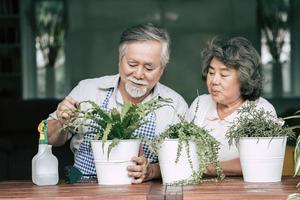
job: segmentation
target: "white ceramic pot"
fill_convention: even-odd
[[[141,140],[137,139],[134,139],[130,140],[120,140],[119,144],[112,149],[109,155],[109,159],[107,155],[108,147],[111,143],[111,140],[106,141],[104,145],[104,153],[102,150],[102,141],[100,140],[91,140],[92,152],[93,152],[94,160],[101,161],[107,160],[112,161],[130,161],[133,156],[138,156],[140,144],[141,144]]]
[[[281,180],[283,165],[284,158],[286,146],[286,137],[277,137],[273,138],[269,137],[253,138],[249,138],[245,137],[240,139],[239,145],[240,159],[244,180],[246,182],[280,182]]]
[[[97,174],[98,184],[105,185],[116,185],[131,184],[132,179],[133,178],[128,176],[127,167],[128,165],[133,164],[132,162],[128,161],[95,161],[95,165]]]
[[[190,179],[194,169],[196,171],[200,170],[199,169],[199,162],[197,156],[196,150],[196,146],[194,142],[190,142],[189,144],[190,148],[190,155],[192,163],[193,169],[193,170],[192,170],[188,160],[187,152],[186,151],[185,144],[183,144],[183,147],[181,153],[181,157],[180,155],[179,160],[176,164],[175,162],[177,154],[178,143],[178,139],[166,139],[162,144],[160,149],[158,153],[159,163],[161,171],[162,176],[163,184],[168,184],[185,179]]]
[[[104,151],[102,151],[102,141],[96,140],[91,141],[92,150],[97,174],[98,184],[107,185],[114,185],[131,184],[132,178],[128,177],[127,166],[133,164],[131,160],[133,156],[138,156],[141,140],[137,139],[131,140],[121,140],[117,146],[113,147],[109,155],[109,160],[107,154],[109,144],[111,144],[111,141],[106,141],[104,145]]]

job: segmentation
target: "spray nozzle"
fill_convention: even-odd
[[[42,120],[38,126],[39,138],[39,144],[48,144],[47,129],[47,120],[43,120],[43,122]]]

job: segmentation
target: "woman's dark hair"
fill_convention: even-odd
[[[235,37],[228,40],[222,40],[214,39],[210,41],[207,46],[202,53],[203,62],[202,79],[206,81],[209,67],[212,59],[215,58],[222,62],[227,67],[232,68],[236,68],[239,72],[239,78],[241,87],[240,89],[243,100],[255,100],[259,98],[261,94],[262,90],[262,77],[260,73],[260,69],[261,61],[259,54],[248,40],[242,37]]]

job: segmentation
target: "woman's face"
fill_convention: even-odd
[[[207,76],[207,84],[208,90],[211,95],[213,100],[217,103],[224,105],[230,105],[242,100],[240,89],[240,86],[239,73],[237,69],[233,68],[226,67],[223,63],[216,58],[215,57],[211,60]]]

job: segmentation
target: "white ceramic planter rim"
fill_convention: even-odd
[[[287,140],[287,136],[277,136],[273,137],[240,137],[239,141],[240,140],[256,140],[258,142],[261,140],[270,140],[270,144],[272,141],[273,140],[277,140],[284,139],[283,141],[283,143],[286,138]],[[237,146],[238,148],[240,144],[237,144]]]
[[[119,141],[126,142],[133,142],[141,140],[142,139],[119,139]],[[102,139],[94,140],[96,139],[92,139],[88,141],[95,142],[101,142],[102,144]],[[113,140],[107,140],[104,142],[110,142]]]
[[[288,136],[275,136],[273,137],[242,137],[239,139],[254,139],[258,140],[259,139],[279,139],[287,137]]]
[[[109,161],[111,160],[106,161],[100,160],[94,160],[95,164],[96,162],[99,163],[105,163],[109,164],[114,163],[123,163],[128,162],[130,161],[124,160],[117,160]]]
[[[112,148],[109,156],[109,160],[107,157],[107,153],[109,145],[112,143],[112,140],[108,140],[103,143],[102,140],[90,140],[91,145],[93,154],[94,160],[101,161],[105,160],[108,161],[130,161],[133,156],[138,155],[139,149],[141,143],[141,139],[129,139],[123,140],[121,139],[117,145]],[[104,153],[102,147],[102,146],[104,143]]]
[[[178,141],[180,139],[177,138],[173,138],[175,139],[171,138],[173,139],[167,138],[166,137],[165,141]]]

